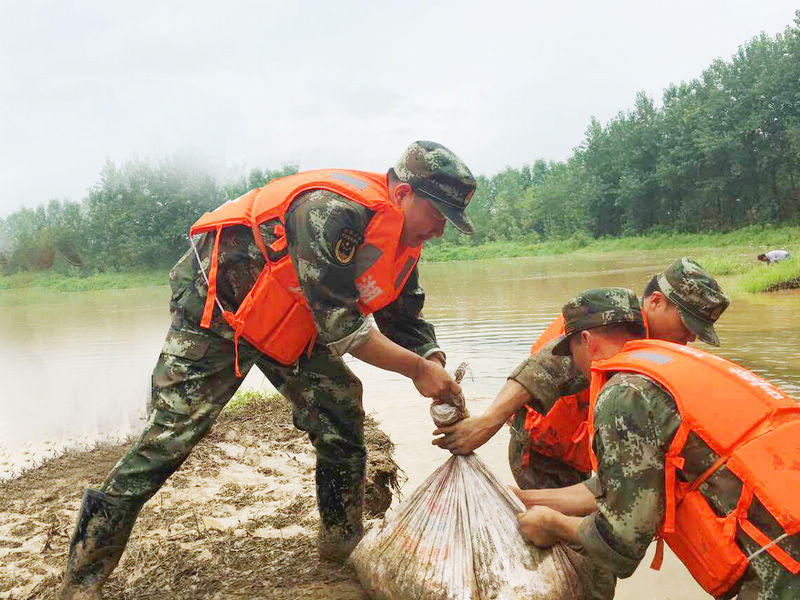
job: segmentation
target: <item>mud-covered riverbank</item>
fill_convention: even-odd
[[[166,593],[173,600],[209,598],[329,599],[350,600],[366,598],[351,569],[319,561],[316,551],[317,510],[315,501],[313,448],[304,434],[293,427],[288,403],[277,394],[223,412],[214,428],[175,475],[142,510],[121,563],[106,586],[106,600],[163,599]],[[6,600],[54,598],[84,487],[98,485],[127,448],[128,443],[101,446],[88,451],[72,451],[10,481],[0,483],[0,598]],[[400,473],[393,459],[393,444],[371,419],[367,419],[366,436],[369,451],[366,500],[367,518],[382,515],[390,504]]]

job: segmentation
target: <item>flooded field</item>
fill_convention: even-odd
[[[10,297],[24,292],[0,292],[0,366],[3,384],[0,399],[0,476],[7,475],[61,447],[112,435],[123,436],[137,429],[149,391],[149,378],[168,324],[168,287],[31,297],[30,301],[16,302]],[[632,287],[640,294],[649,278],[676,257],[674,252],[659,251],[600,257],[541,257],[422,265],[421,278],[427,293],[425,315],[436,324],[439,340],[453,367],[463,360],[470,363],[472,375],[463,386],[473,414],[483,411],[539,334],[568,298],[587,288],[608,285]],[[769,378],[800,399],[800,295],[796,291],[735,300],[717,326],[722,343],[719,353]],[[407,380],[351,359],[351,366],[364,382],[364,408],[375,415],[397,446],[397,460],[408,476],[405,490],[407,495],[448,456],[430,443],[432,426],[427,405]],[[707,598],[676,560],[667,558],[660,574],[649,570],[647,558],[635,575],[620,584],[617,598]],[[512,482],[506,459],[507,433],[502,431],[478,452],[503,481]],[[253,371],[244,385],[269,389],[264,377]]]

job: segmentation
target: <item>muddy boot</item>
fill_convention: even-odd
[[[363,527],[358,531],[350,533],[343,530],[343,528],[324,526],[321,522],[318,537],[318,552],[321,559],[331,562],[340,563],[345,563],[357,544],[363,536]]]
[[[334,562],[344,563],[364,533],[362,521],[364,498],[364,465],[360,461],[352,465],[346,463],[330,464],[318,460],[316,473],[317,477],[317,496],[321,522],[318,537],[318,547],[320,558]]]
[[[101,588],[117,564],[125,548],[140,506],[111,498],[99,490],[86,489],[84,495],[78,522],[72,539],[66,568],[59,596],[59,600],[93,600],[101,598]]]

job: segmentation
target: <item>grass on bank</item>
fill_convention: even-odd
[[[0,291],[12,289],[33,288],[42,288],[62,292],[74,292],[113,289],[122,289],[169,285],[168,274],[166,270],[149,270],[151,271],[113,272],[98,273],[85,276],[74,274],[67,274],[48,271],[22,272],[6,276],[0,275]]]
[[[689,233],[678,233],[663,231],[654,231],[643,235],[594,239],[582,232],[566,239],[538,241],[501,241],[489,242],[476,246],[441,243],[426,246],[422,257],[424,262],[440,262],[530,256],[555,255],[569,253],[589,254],[626,251],[692,248],[750,247],[754,253],[752,259],[759,253],[776,248],[785,248],[791,251],[800,244],[800,226],[771,227],[767,226],[751,226],[727,232]]]
[[[743,291],[750,293],[755,293],[769,291],[775,291],[783,289],[795,289],[800,288],[800,259],[794,258],[768,267],[764,265],[760,268],[750,269],[742,275],[739,284]]]
[[[664,231],[655,231],[645,235],[593,239],[582,231],[568,239],[539,241],[494,241],[475,246],[440,243],[426,246],[422,258],[425,263],[533,256],[561,255],[570,253],[585,255],[653,250],[692,249],[692,254],[711,274],[731,279],[733,285],[742,291],[751,293],[798,286],[799,258],[769,267],[756,261],[756,254],[777,248],[787,249],[796,257],[800,256],[800,226],[751,226],[729,232],[689,233],[672,233]],[[167,270],[156,269],[145,271],[100,273],[85,275],[78,271],[56,272],[51,271],[27,272],[6,276],[0,275],[0,296],[4,290],[30,289],[30,293],[40,293],[122,289],[168,285]]]

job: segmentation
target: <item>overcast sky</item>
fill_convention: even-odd
[[[604,122],[632,105],[636,91],[643,90],[658,100],[668,83],[693,79],[716,58],[729,58],[742,43],[761,32],[773,35],[792,23],[797,3],[780,0],[675,0],[668,2],[577,0],[562,2],[338,0],[273,2],[119,1],[73,2],[0,0],[0,216],[56,198],[81,199],[96,180],[103,162],[189,153],[218,174],[258,167],[276,168],[292,162],[304,169],[332,166],[384,171],[415,138],[441,141],[462,157],[476,174],[492,174],[508,165],[518,167],[539,158],[562,160],[581,142],[592,114]]]

